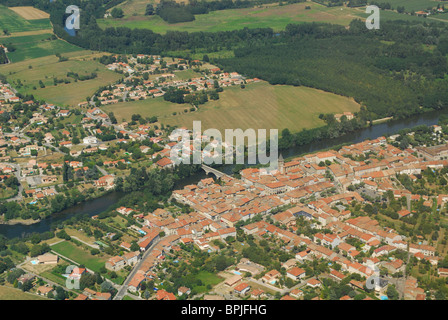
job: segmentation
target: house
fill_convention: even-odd
[[[422,245],[412,244],[413,243],[409,244],[409,252],[412,253],[421,253],[425,256],[434,256],[435,254],[435,247],[427,245],[421,244]]]
[[[95,181],[95,185],[98,187],[102,187],[107,190],[113,188],[114,186],[114,180],[115,180],[114,176],[110,175],[106,175],[102,177]]]
[[[286,275],[290,278],[295,281],[297,281],[304,278],[306,274],[305,270],[297,267],[294,267],[289,270],[288,270]]]
[[[290,291],[292,292],[289,293],[291,297],[298,299],[299,298],[304,295],[302,290],[301,290],[297,288]]]
[[[318,280],[314,278],[307,280],[307,285],[313,288],[321,287],[321,282]]]
[[[191,293],[191,290],[189,288],[182,286],[178,288],[178,296],[187,295]]]
[[[166,168],[173,168],[174,166],[174,164],[169,158],[165,157],[156,162],[156,165],[163,169]]]
[[[168,292],[163,289],[159,289],[161,290],[158,290],[156,296],[157,300],[176,300],[176,298],[174,294]]]
[[[48,253],[46,253],[46,254],[38,256],[37,259],[39,264],[57,264],[58,262],[59,257],[56,255]]]
[[[243,278],[239,275],[235,275],[229,278],[225,281],[225,284],[229,286],[232,286],[239,282]]]
[[[234,292],[241,295],[245,295],[250,289],[250,286],[246,283],[241,283],[234,288]]]
[[[261,299],[261,298],[265,297],[265,292],[261,289],[256,289],[252,290],[251,294],[251,298],[257,299]]]
[[[87,145],[97,144],[100,141],[94,136],[87,136],[89,137],[84,137],[83,139],[83,143]]]
[[[70,111],[68,110],[63,109],[65,110],[61,110],[55,115],[58,117],[65,117],[70,115]]]
[[[118,256],[114,256],[107,260],[105,264],[106,269],[113,271],[117,271],[121,269],[125,266],[126,266],[126,262],[122,257]]]
[[[273,284],[275,283],[280,276],[281,274],[280,272],[274,269],[268,272],[261,278],[263,282],[267,282]]]
[[[54,287],[48,286],[41,286],[37,288],[37,294],[39,295],[46,296],[55,289],[52,288]]]
[[[137,292],[140,288],[141,284],[145,279],[145,277],[143,273],[137,272],[134,276],[129,283],[128,288],[131,292]]]
[[[438,268],[438,275],[441,277],[447,277],[448,275],[448,268]]]
[[[69,274],[68,279],[73,280],[80,280],[82,275],[88,272],[87,271],[85,268],[83,268],[75,267],[72,271],[70,275]]]

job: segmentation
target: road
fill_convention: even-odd
[[[18,193],[15,197],[8,199],[7,200],[7,201],[11,201],[22,200],[22,195],[23,187],[20,181],[21,179],[21,170],[20,165],[16,163],[3,162],[0,164],[5,164],[15,168],[16,171],[14,173],[18,181],[19,185]]]
[[[99,172],[102,172],[100,173],[104,176],[105,175],[109,175],[109,174],[105,169],[98,166],[95,167],[97,168]]]
[[[70,237],[75,239],[80,242],[92,248],[96,249],[100,249],[100,246],[96,244],[91,244],[82,240],[75,236],[70,236]]]
[[[113,299],[114,300],[122,300],[123,298],[127,293],[128,286],[130,282],[140,268],[142,264],[146,259],[152,251],[157,244],[161,241],[161,239],[157,239],[148,250],[145,251],[142,258],[134,267],[131,272],[126,279],[123,284],[119,289],[116,295]]]

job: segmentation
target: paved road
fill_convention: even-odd
[[[136,264],[131,272],[126,279],[116,295],[113,299],[114,300],[122,300],[123,298],[127,293],[128,286],[130,282],[140,268],[142,264],[146,259],[152,251],[157,244],[161,241],[161,239],[157,239],[148,250],[145,251],[141,260]]]
[[[98,166],[96,166],[99,171],[99,173],[100,171],[102,175],[109,175],[109,174],[105,169]]]
[[[13,201],[20,200],[22,199],[22,195],[23,187],[20,181],[21,179],[21,170],[20,165],[16,163],[2,162],[2,164],[5,164],[15,168],[16,171],[14,173],[19,183],[19,187],[18,194],[14,197],[6,200],[9,201]]]
[[[99,249],[100,249],[100,246],[96,244],[91,244],[82,240],[75,236],[70,236],[70,237],[75,239],[80,242],[92,248]]]

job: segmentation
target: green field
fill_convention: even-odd
[[[202,286],[198,286],[194,288],[197,293],[203,293],[208,292],[207,285],[209,285],[213,286],[223,281],[223,279],[216,275],[212,273],[206,271],[202,271],[197,274],[195,278],[201,280],[203,284]]]
[[[158,98],[111,105],[102,108],[107,112],[113,111],[118,121],[129,120],[132,114],[139,113],[144,117],[153,116],[158,116],[160,122],[171,125],[184,126],[191,128],[194,120],[201,120],[203,130],[210,128],[222,129],[239,128],[267,129],[276,128],[280,130],[288,128],[292,131],[298,131],[304,128],[310,128],[322,126],[324,122],[318,118],[320,113],[340,113],[346,111],[357,112],[360,106],[352,99],[310,88],[278,85],[274,86],[264,82],[247,84],[245,90],[238,87],[225,88],[218,101],[210,101],[200,106],[198,111],[183,113],[183,109],[189,109],[189,105],[181,105],[164,101],[162,97]],[[176,111],[178,115],[171,115]]]
[[[432,8],[437,7],[438,3],[441,6],[447,3],[446,1],[426,0],[389,0],[385,2],[387,2],[391,4],[392,8],[396,9],[398,5],[399,6],[404,6],[406,11],[411,12],[409,11],[415,10],[413,11],[425,10],[429,8]]]
[[[19,92],[26,94],[33,94],[36,98],[45,100],[50,103],[75,106],[87,97],[92,95],[99,87],[116,81],[121,77],[119,74],[109,70],[103,65],[92,59],[103,54],[89,51],[75,51],[62,54],[64,57],[68,57],[69,61],[58,62],[58,58],[54,55],[39,58],[0,66],[0,74],[4,74],[13,85],[15,85]],[[70,78],[71,84],[59,84],[54,87],[53,77],[60,79],[65,79],[69,71],[75,72],[81,75],[96,72],[98,77],[90,80],[74,82],[74,78]],[[39,79],[45,84],[45,88],[39,87]],[[19,87],[16,85],[19,78],[23,86]],[[32,66],[31,70],[28,66]]]
[[[209,32],[226,31],[245,28],[262,28],[269,27],[276,31],[283,30],[289,23],[320,22],[325,22],[342,25],[348,25],[354,19],[365,19],[370,15],[365,12],[365,7],[356,8],[342,7],[327,7],[317,3],[311,2],[283,5],[268,5],[251,8],[216,11],[201,15],[195,15],[195,21],[175,24],[169,24],[157,16],[143,16],[144,6],[139,0],[124,2],[122,6],[127,15],[121,19],[102,19],[96,20],[101,28],[124,26],[130,28],[145,28],[162,34],[168,31],[185,31],[192,32],[205,31]],[[388,2],[394,7],[403,5],[410,10],[416,8],[425,9],[430,6],[435,7],[441,2],[429,0],[393,0]],[[391,11],[381,11],[381,20],[410,20],[425,19],[421,17],[412,16]],[[141,9],[131,9],[133,3]],[[434,19],[448,15],[437,14]],[[306,10],[304,6],[310,6],[311,10]]]
[[[78,263],[83,265],[87,268],[96,272],[100,272],[100,268],[104,266],[105,262],[108,258],[104,257],[93,256],[87,251],[67,241],[64,241],[51,246],[51,249],[60,254]]]
[[[29,293],[23,292],[22,290],[14,288],[2,286],[0,286],[0,300],[50,300],[46,298],[36,295]]]
[[[213,11],[207,14],[199,15],[195,15],[196,21],[173,24],[169,24],[164,21],[158,16],[132,16],[121,19],[101,19],[97,21],[101,28],[124,26],[131,28],[145,28],[150,29],[157,33],[165,33],[173,30],[193,32],[198,31],[209,31],[209,32],[234,30],[246,27],[251,28],[261,28],[268,27],[278,31],[284,29],[287,24],[303,22],[329,22],[344,25],[348,25],[350,21],[356,18],[357,9],[336,7],[330,8],[324,6],[316,3],[296,3],[298,4],[267,6],[243,9],[236,9],[217,11]],[[305,10],[305,6],[311,6],[311,10]],[[364,19],[368,16],[364,12]]]
[[[18,62],[22,61],[56,54],[57,53],[64,53],[83,50],[83,49],[59,39],[51,40],[52,33],[44,33],[35,35],[4,37],[0,38],[0,44],[12,44],[16,49],[16,50],[7,54],[11,62]]]
[[[38,30],[47,29],[51,29],[50,19],[27,20],[21,17],[21,16],[4,6],[0,5],[0,29],[1,33],[6,27],[10,33],[17,32],[31,31]]]

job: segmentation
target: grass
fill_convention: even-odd
[[[102,108],[107,112],[113,111],[119,122],[123,119],[129,120],[132,114],[139,113],[143,116],[158,116],[161,123],[192,128],[193,121],[198,120],[202,121],[202,129],[215,128],[219,130],[240,128],[244,130],[249,128],[258,129],[281,129],[288,128],[292,131],[298,131],[304,128],[310,128],[322,126],[324,122],[318,118],[320,113],[341,113],[345,111],[355,112],[359,110],[359,105],[352,99],[315,89],[304,87],[282,86],[278,85],[274,86],[264,82],[247,84],[245,89],[241,89],[240,86],[227,88],[220,95],[220,99],[216,101],[210,101],[200,106],[198,111],[183,113],[183,109],[189,109],[189,105],[181,105],[164,101],[162,97],[158,98],[112,105]],[[171,112],[179,112],[174,116]]]
[[[68,52],[81,51],[83,49],[62,40],[52,38],[52,33],[44,33],[42,34],[37,34],[22,36],[18,36],[4,37],[0,38],[0,43],[8,45],[11,44],[17,49],[13,52],[9,52],[7,55],[11,62],[18,62],[31,59],[53,55],[57,53],[63,54]]]
[[[51,29],[50,19],[27,20],[23,18],[19,15],[13,11],[2,5],[0,5],[0,31],[6,28],[11,33],[17,32],[32,31],[46,29]]]
[[[6,75],[8,79],[18,90],[21,94],[32,94],[38,99],[46,100],[49,103],[75,106],[82,101],[85,101],[86,97],[91,95],[100,87],[117,81],[121,76],[117,73],[106,69],[105,66],[92,59],[103,54],[84,50],[66,53],[62,56],[70,58],[68,61],[58,62],[58,58],[53,54],[43,57],[11,64],[0,66],[0,73]],[[71,84],[59,84],[54,87],[53,77],[60,79],[65,79],[69,70],[81,74],[89,74],[93,72],[97,73],[97,78],[89,80],[74,82],[74,78],[70,78]],[[39,87],[39,79],[45,84],[45,88]],[[22,87],[16,86],[19,79],[23,85]],[[31,70],[28,66],[32,66]],[[36,86],[36,90],[32,89]]]
[[[100,257],[91,255],[89,252],[67,241],[64,241],[59,243],[52,246],[51,249],[60,254],[78,263],[83,265],[87,268],[96,272],[100,272],[100,269],[104,266],[105,262],[108,258],[104,256]]]
[[[0,286],[0,300],[49,300],[49,299],[29,293],[23,292],[22,290],[14,288],[2,286]]]
[[[66,285],[66,278],[62,276],[62,275],[55,272],[49,271],[45,271],[41,273],[40,276],[53,282],[56,283],[61,286],[65,287]]]
[[[195,290],[197,293],[201,293],[208,292],[207,285],[209,285],[213,286],[218,284],[224,280],[220,277],[212,273],[205,271],[200,271],[196,276],[196,278],[202,281],[203,285],[201,286],[197,286],[196,285]]]

